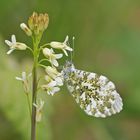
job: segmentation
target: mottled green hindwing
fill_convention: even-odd
[[[88,72],[76,69],[75,68],[73,64],[69,65],[66,65],[65,69],[63,70],[64,76],[64,78],[66,82],[67,87],[69,91],[81,108],[82,109],[89,115],[97,117],[105,117],[110,116],[113,114],[119,113],[122,109],[123,105],[122,100],[119,94],[117,92],[114,83],[110,81],[104,76],[96,74],[97,73]]]

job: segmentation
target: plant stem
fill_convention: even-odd
[[[36,140],[36,108],[33,104],[36,104],[36,99],[37,85],[37,79],[36,66],[34,66],[33,69],[33,84],[32,97],[32,113],[31,128],[31,140]]]
[[[32,73],[33,75],[33,81],[32,85],[33,83],[32,96],[32,111],[31,126],[31,140],[36,140],[36,107],[33,105],[36,104],[37,94],[37,71],[38,57],[38,41],[35,37],[33,41],[34,48],[33,52],[34,56],[34,61]]]

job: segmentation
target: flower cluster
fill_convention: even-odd
[[[63,85],[63,78],[61,77],[61,73],[59,73],[55,67],[47,66],[45,70],[47,75],[45,75],[46,84],[41,86],[43,87],[42,88],[46,91],[48,91],[46,92],[50,95],[55,95],[53,94],[57,92],[61,89],[58,87]]]
[[[28,24],[22,23],[20,24],[20,28],[24,31],[26,35],[32,39],[32,43],[33,45],[34,46],[30,47],[24,43],[18,42],[17,43],[15,35],[11,35],[11,41],[7,40],[5,40],[5,42],[10,48],[7,54],[11,54],[14,50],[25,50],[27,49],[31,51],[33,57],[32,84],[32,96],[27,93],[30,93],[30,83],[29,78],[32,74],[27,75],[26,72],[22,72],[22,76],[20,77],[16,77],[16,79],[22,82],[24,90],[27,96],[28,104],[31,116],[34,117],[36,114],[36,120],[38,123],[41,119],[42,111],[44,103],[44,101],[40,100],[38,100],[38,91],[40,88],[46,91],[48,95],[53,95],[59,91],[60,91],[60,87],[63,86],[63,78],[62,73],[58,72],[57,67],[58,69],[59,65],[58,60],[63,57],[63,53],[67,56],[68,56],[68,52],[66,51],[73,51],[73,50],[69,45],[68,40],[68,36],[66,36],[65,40],[62,42],[53,41],[40,46],[40,42],[44,31],[47,29],[49,22],[49,17],[47,13],[43,14],[39,14],[35,12],[33,12],[33,14],[29,17],[28,22]],[[37,70],[39,66],[45,68],[45,77],[44,75],[45,80],[45,84],[44,84],[40,86],[39,83],[39,75],[37,74]],[[51,64],[49,65],[50,66],[40,63],[44,61],[47,61]],[[39,57],[42,52],[45,58],[42,59]],[[55,50],[57,49],[63,52],[61,53],[56,53]],[[31,100],[30,101],[30,96],[31,96]]]
[[[42,85],[42,89],[44,89],[49,95],[53,95],[59,91],[60,89],[59,87],[63,85],[63,78],[62,74],[57,71],[56,67],[60,66],[59,65],[58,61],[56,60],[62,58],[63,56],[63,54],[59,53],[61,54],[56,54],[53,49],[60,49],[64,52],[67,57],[68,55],[67,51],[72,51],[72,47],[71,49],[67,44],[68,40],[68,36],[66,36],[66,38],[64,42],[59,42],[53,41],[50,43],[48,44],[52,47],[50,49],[48,48],[44,48],[43,51],[44,56],[46,57],[49,62],[50,62],[51,66],[47,66],[45,69],[46,74],[45,76],[46,84],[44,85]]]

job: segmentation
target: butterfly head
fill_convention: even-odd
[[[66,62],[64,66],[62,71],[64,78],[68,78],[70,74],[74,71],[75,71],[75,67],[73,63],[70,61],[66,61]]]

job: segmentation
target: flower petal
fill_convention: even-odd
[[[49,61],[55,66],[58,67],[59,65],[56,59],[53,59]]]
[[[33,103],[33,104],[37,109],[38,105],[37,104]]]
[[[54,79],[59,73],[55,67],[47,66],[45,70],[48,75],[49,76]]]
[[[20,26],[23,31],[29,36],[33,35],[32,34],[32,32],[25,23],[21,23]]]
[[[56,81],[53,81],[51,82],[46,86],[51,87],[57,86],[56,85]]]
[[[15,49],[15,48],[11,49],[7,52],[8,55],[12,53]]]
[[[55,78],[56,83],[58,86],[62,86],[63,85],[63,81],[62,78],[58,77]]]
[[[63,56],[63,54],[55,54],[55,58],[58,59],[62,58]]]
[[[50,46],[53,48],[58,49],[62,49],[63,47],[63,43],[58,42],[54,41],[50,43]]]
[[[23,81],[23,79],[19,77],[15,77],[16,80]]]
[[[67,46],[64,48],[69,51],[73,51],[73,49],[71,47]]]
[[[18,42],[16,42],[12,47],[18,50],[26,50],[27,46],[26,44]]]
[[[68,54],[66,50],[64,49],[62,49],[65,55],[68,56]]]
[[[52,54],[50,49],[46,48],[43,49],[43,54],[47,57],[51,55]]]
[[[53,91],[50,91],[50,94],[53,95],[61,89],[59,87],[55,87],[51,90]]]
[[[12,43],[16,44],[14,43],[16,43],[16,39],[15,35],[12,35],[11,38]]]
[[[5,43],[9,46],[11,47],[12,46],[12,42],[8,40],[5,40]]]
[[[26,79],[26,72],[22,72],[22,78],[24,82]]]
[[[65,44],[68,42],[69,36],[67,35],[64,41]]]

